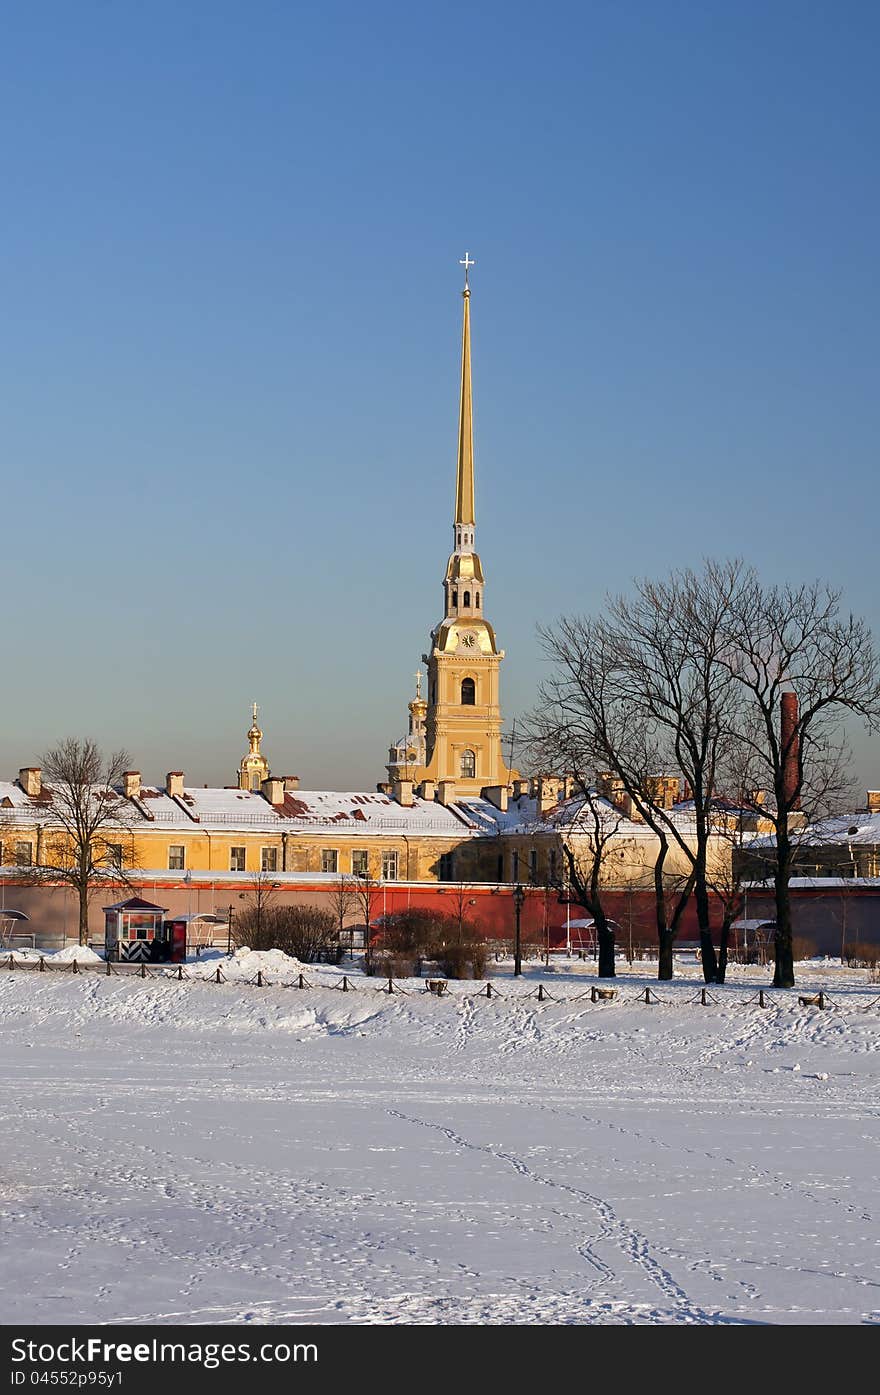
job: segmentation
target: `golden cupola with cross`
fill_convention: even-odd
[[[238,773],[238,787],[243,790],[257,791],[261,789],[263,781],[269,777],[270,769],[268,761],[261,751],[261,742],[263,738],[263,732],[258,724],[258,705],[254,703],[252,709],[252,724],[248,732],[249,751],[241,760]]]
[[[506,786],[515,775],[504,763],[502,752],[502,722],[499,692],[499,668],[505,652],[498,649],[494,629],[484,616],[485,582],[481,560],[475,548],[475,512],[469,270],[474,264],[466,252],[463,311],[458,449],[452,552],[448,560],[443,584],[444,616],[432,632],[430,651],[421,657],[428,667],[428,690],[424,718],[424,760],[408,765],[405,776],[395,749],[390,754],[398,759],[387,767],[392,781],[406,777],[415,784],[446,785],[441,794],[458,796],[477,795],[487,787]],[[406,754],[416,750],[412,742]]]

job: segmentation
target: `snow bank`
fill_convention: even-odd
[[[274,949],[267,951],[255,951],[247,947],[242,947],[235,952],[233,962],[242,967],[248,972],[256,972],[257,968],[265,972],[274,969],[278,971],[287,970],[294,970],[298,972],[305,967],[298,958],[289,955],[278,949]]]
[[[51,959],[52,963],[71,963],[75,960],[80,964],[97,964],[103,962],[103,956],[97,953],[88,946],[76,944],[66,947],[62,950],[43,956],[47,959]]]

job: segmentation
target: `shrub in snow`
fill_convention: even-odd
[[[314,906],[293,906],[281,907],[251,906],[239,915],[235,928],[235,938],[237,946],[255,951],[278,950],[304,963],[311,963],[326,957],[338,948],[338,926],[336,917],[329,911]]]

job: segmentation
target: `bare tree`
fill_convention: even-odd
[[[262,870],[253,874],[251,878],[251,892],[247,906],[242,910],[241,914],[246,914],[256,933],[259,936],[280,884],[272,878],[272,874]]]
[[[372,926],[382,886],[367,873],[359,874],[353,878],[355,899],[359,913],[362,917],[364,925],[365,967],[369,973],[372,961],[372,951],[371,942]]]
[[[870,730],[880,726],[880,664],[871,633],[864,621],[841,611],[841,592],[820,583],[766,587],[750,572],[731,600],[727,652],[720,657],[746,695],[736,733],[743,761],[756,787],[766,789],[772,797],[764,811],[772,823],[776,840],[773,872],[776,908],[774,987],[794,987],[790,880],[795,859],[798,829],[816,808],[828,802],[828,792],[839,788],[847,753],[840,727],[847,716],[859,717]]]
[[[607,886],[607,865],[611,845],[617,835],[623,816],[591,787],[580,790],[582,801],[574,822],[561,838],[562,848],[571,899],[588,911],[593,920],[598,948],[598,977],[615,977],[615,927],[606,912],[602,893]]]
[[[79,944],[88,944],[88,913],[91,898],[98,888],[110,885],[132,886],[127,873],[137,865],[132,827],[140,821],[135,805],[115,788],[132,761],[124,749],[105,757],[95,742],[87,739],[67,738],[44,753],[41,760],[46,822],[36,862],[29,874],[33,881],[69,885],[78,897]]]
[[[707,867],[718,776],[731,747],[741,693],[728,667],[719,660],[729,652],[729,616],[747,573],[741,562],[706,562],[699,573],[689,569],[672,572],[665,581],[638,580],[631,597],[618,596],[610,603],[608,620],[604,624],[609,648],[615,656],[619,699],[631,703],[644,723],[662,763],[660,770],[672,770],[684,777],[690,796],[686,821],[655,796],[650,784],[640,792],[662,837],[674,844],[691,868],[704,976],[709,983],[717,978],[718,966],[712,938],[710,888]]]
[[[472,889],[470,884],[460,881],[451,888],[451,913],[457,924],[459,942],[463,942],[466,936],[468,940],[475,938],[475,930],[471,909],[476,904],[476,900],[471,894]]]
[[[605,754],[590,711],[586,711],[579,693],[580,657],[588,657],[574,647],[572,630],[557,637],[548,631],[543,634],[548,652],[559,638],[563,670],[540,687],[538,705],[527,717],[525,725],[530,755],[540,768],[562,770],[569,777],[573,792],[580,801],[577,811],[559,831],[565,873],[570,899],[588,911],[594,922],[598,948],[598,976],[615,977],[614,925],[606,912],[602,895],[608,884],[605,869],[611,843],[617,835],[624,815],[594,788],[597,755]]]
[[[539,705],[528,719],[531,738],[536,748],[573,776],[580,789],[590,789],[590,771],[601,770],[618,786],[615,801],[626,799],[628,812],[649,826],[659,845],[653,873],[659,948],[658,977],[672,978],[672,944],[695,882],[693,872],[682,881],[675,877],[676,892],[671,895],[667,862],[672,845],[676,843],[692,865],[694,855],[673,815],[663,805],[657,772],[668,767],[668,741],[660,723],[650,720],[641,705],[619,629],[604,621],[571,616],[539,631],[545,652],[555,667],[552,676],[539,687]]]
[[[358,905],[357,893],[354,878],[342,874],[334,885],[328,897],[329,908],[334,917],[338,928],[340,946],[347,918],[356,912]],[[350,948],[353,947],[353,930],[352,928]]]

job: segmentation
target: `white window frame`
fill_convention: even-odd
[[[246,845],[230,846],[229,855],[229,871],[241,873],[247,871],[247,849]],[[235,855],[243,854],[241,866],[233,866],[234,860],[238,860]]]
[[[321,873],[337,875],[339,867],[339,856],[338,849],[321,849]],[[333,865],[327,865],[329,861]]]
[[[382,855],[382,878],[386,881],[395,881],[399,880],[399,852],[396,850],[383,850]],[[389,873],[389,867],[393,867],[393,873]]]
[[[360,877],[369,877],[369,855],[366,849],[352,850],[351,857],[351,872],[353,876]],[[362,864],[362,867],[356,867],[356,860]]]
[[[278,871],[278,848],[275,846],[263,846],[260,851],[260,863],[262,872],[270,873],[274,873]],[[274,865],[267,865],[271,862]]]
[[[34,858],[34,845],[32,841],[28,840],[17,840],[14,844],[15,854],[15,865],[20,866],[32,866]],[[28,850],[24,857],[21,852],[22,848]]]
[[[186,869],[186,845],[168,845],[168,870],[178,871],[182,871]],[[174,854],[180,853],[180,863],[178,866],[172,859]]]

